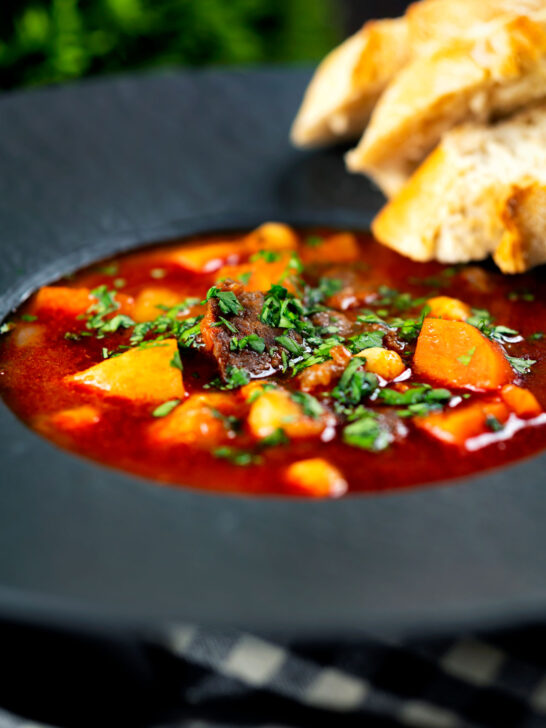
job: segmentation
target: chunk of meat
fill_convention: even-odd
[[[353,324],[345,315],[337,311],[322,311],[314,314],[311,318],[312,323],[316,326],[323,327],[328,327],[332,326],[336,328],[336,333],[343,337],[349,336],[353,330]]]
[[[501,396],[506,405],[519,417],[524,419],[529,418],[536,417],[542,413],[542,408],[533,393],[527,389],[511,384],[507,384],[501,390]]]
[[[132,317],[134,321],[139,322],[150,321],[155,319],[164,312],[158,306],[165,306],[170,308],[181,302],[183,298],[180,294],[166,287],[149,287],[143,289],[136,297],[132,309]]]
[[[330,352],[331,359],[321,363],[313,365],[303,370],[298,377],[299,386],[303,391],[308,392],[321,388],[327,387],[340,378],[352,356],[350,351],[342,345],[337,345],[332,348]]]
[[[322,238],[317,237],[312,239],[312,244],[307,243],[303,243],[300,248],[300,256],[304,264],[319,263],[349,263],[358,260],[359,256],[359,249],[357,240],[354,234],[347,232],[341,232]]]
[[[327,426],[335,421],[330,413],[325,408],[322,415],[314,417],[305,414],[301,406],[293,400],[288,391],[278,387],[272,390],[263,392],[251,405],[248,420],[248,426],[253,436],[259,439],[263,439],[281,428],[289,438],[303,438],[319,436]]]
[[[439,318],[458,321],[466,321],[471,315],[471,308],[461,300],[446,296],[437,296],[427,300],[427,304],[430,309],[429,316],[433,318]]]
[[[442,386],[466,389],[474,391],[485,391],[497,389],[513,380],[514,375],[501,347],[495,342],[488,339],[476,328],[465,322],[428,318],[424,322],[418,339],[414,357],[413,368],[416,374]]]
[[[423,417],[414,418],[415,425],[429,435],[447,444],[454,445],[464,449],[467,440],[494,430],[491,425],[502,424],[506,422],[510,414],[508,407],[499,397],[488,397],[476,402],[459,406],[453,409],[438,413],[433,413]]]
[[[342,473],[334,466],[323,458],[311,458],[311,459],[296,461],[286,468],[284,475],[284,479],[287,485],[293,490],[304,495],[318,497],[337,497],[342,495],[348,490],[348,485]]]
[[[173,361],[178,351],[176,339],[167,339],[157,344],[144,347],[131,349],[118,356],[107,359],[83,371],[64,377],[65,384],[92,391],[99,392],[105,396],[122,398],[136,403],[159,403],[176,398],[182,399],[185,393],[181,370],[174,365]]]
[[[190,445],[206,450],[218,447],[235,437],[236,434],[229,417],[239,417],[242,413],[242,407],[234,395],[221,393],[192,394],[186,401],[175,408],[170,414],[153,422],[149,427],[148,436],[152,443],[164,446]]]
[[[218,299],[213,297],[207,302],[205,315],[201,322],[201,333],[206,350],[213,356],[217,363],[222,378],[227,381],[229,368],[233,367],[244,370],[251,378],[272,374],[281,369],[282,361],[280,350],[275,338],[285,332],[283,330],[271,327],[261,322],[260,317],[264,301],[264,294],[260,292],[246,292],[240,283],[226,281],[218,287],[219,291],[232,291],[243,308],[242,313],[235,315],[229,315],[222,313]],[[231,350],[230,345],[234,337],[239,340],[253,334],[261,337],[264,342],[264,351],[260,353],[247,346],[243,349]],[[221,317],[227,320],[232,328],[236,329],[236,333],[222,322]]]
[[[404,372],[406,367],[398,353],[382,347],[370,347],[358,353],[356,356],[365,359],[365,367],[366,371],[372,372],[380,376],[387,381],[394,379]]]

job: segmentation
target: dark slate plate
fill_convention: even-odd
[[[212,496],[189,490],[161,487],[71,456],[31,433],[0,404],[1,481],[0,492],[0,612],[51,620],[70,615],[87,620],[102,615],[156,623],[169,618],[320,635],[348,635],[377,624],[426,629],[481,622],[509,622],[543,615],[546,606],[546,456],[465,482],[386,496],[349,498],[338,502],[306,502]],[[224,228],[253,226],[267,219],[366,227],[381,198],[364,179],[344,173],[340,150],[304,153],[291,150],[286,135],[307,78],[306,72],[263,71],[187,73],[121,79],[5,96],[0,100],[1,317],[35,287],[102,256],[165,237]]]

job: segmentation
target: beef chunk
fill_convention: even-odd
[[[333,326],[337,329],[336,333],[343,337],[349,336],[353,330],[353,323],[343,314],[336,311],[322,311],[313,315],[311,318],[312,323],[316,326],[323,327]]]
[[[226,381],[228,377],[228,370],[232,367],[244,370],[251,379],[280,371],[282,364],[281,351],[274,338],[286,332],[280,329],[270,327],[260,321],[260,316],[264,301],[264,294],[260,292],[246,292],[241,284],[230,281],[225,281],[216,288],[221,292],[232,292],[242,307],[237,313],[227,313],[222,311],[220,299],[212,296],[206,305],[206,312],[201,324],[201,333],[206,349],[216,360],[221,376]],[[240,340],[253,334],[263,339],[265,346],[261,353],[248,346],[232,350],[232,343],[235,339]],[[230,325],[223,323],[222,318]]]

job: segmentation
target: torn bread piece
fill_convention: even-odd
[[[308,87],[291,131],[291,139],[296,146],[307,147],[326,145],[338,141],[357,138],[364,130],[374,105],[389,81],[408,59],[407,30],[405,18],[369,21],[359,31],[329,53],[318,67]]]
[[[502,271],[508,273],[521,272],[546,261],[546,104],[542,104],[495,125],[467,124],[450,131],[394,198],[379,213],[371,226],[378,241],[415,260],[425,261],[435,259],[449,264],[483,259],[492,254]]]
[[[405,15],[408,26],[409,45],[413,56],[430,55],[442,45],[462,36],[477,36],[482,31],[480,24],[499,19],[503,16],[524,16],[541,21],[546,17],[546,0],[456,0],[422,0],[409,5]]]
[[[546,96],[546,30],[543,25],[524,16],[501,19],[479,25],[480,31],[476,38],[463,37],[446,44],[430,55],[418,58],[402,69],[386,90],[375,108],[367,129],[357,147],[346,155],[347,166],[352,171],[367,173],[378,183],[388,197],[399,191],[415,168],[440,140],[443,133],[465,121],[483,121],[507,115]]]

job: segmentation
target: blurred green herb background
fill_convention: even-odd
[[[339,8],[336,0],[0,0],[0,87],[5,88],[54,83],[85,76],[161,66],[276,63],[319,60],[342,36],[343,31],[336,12]]]

